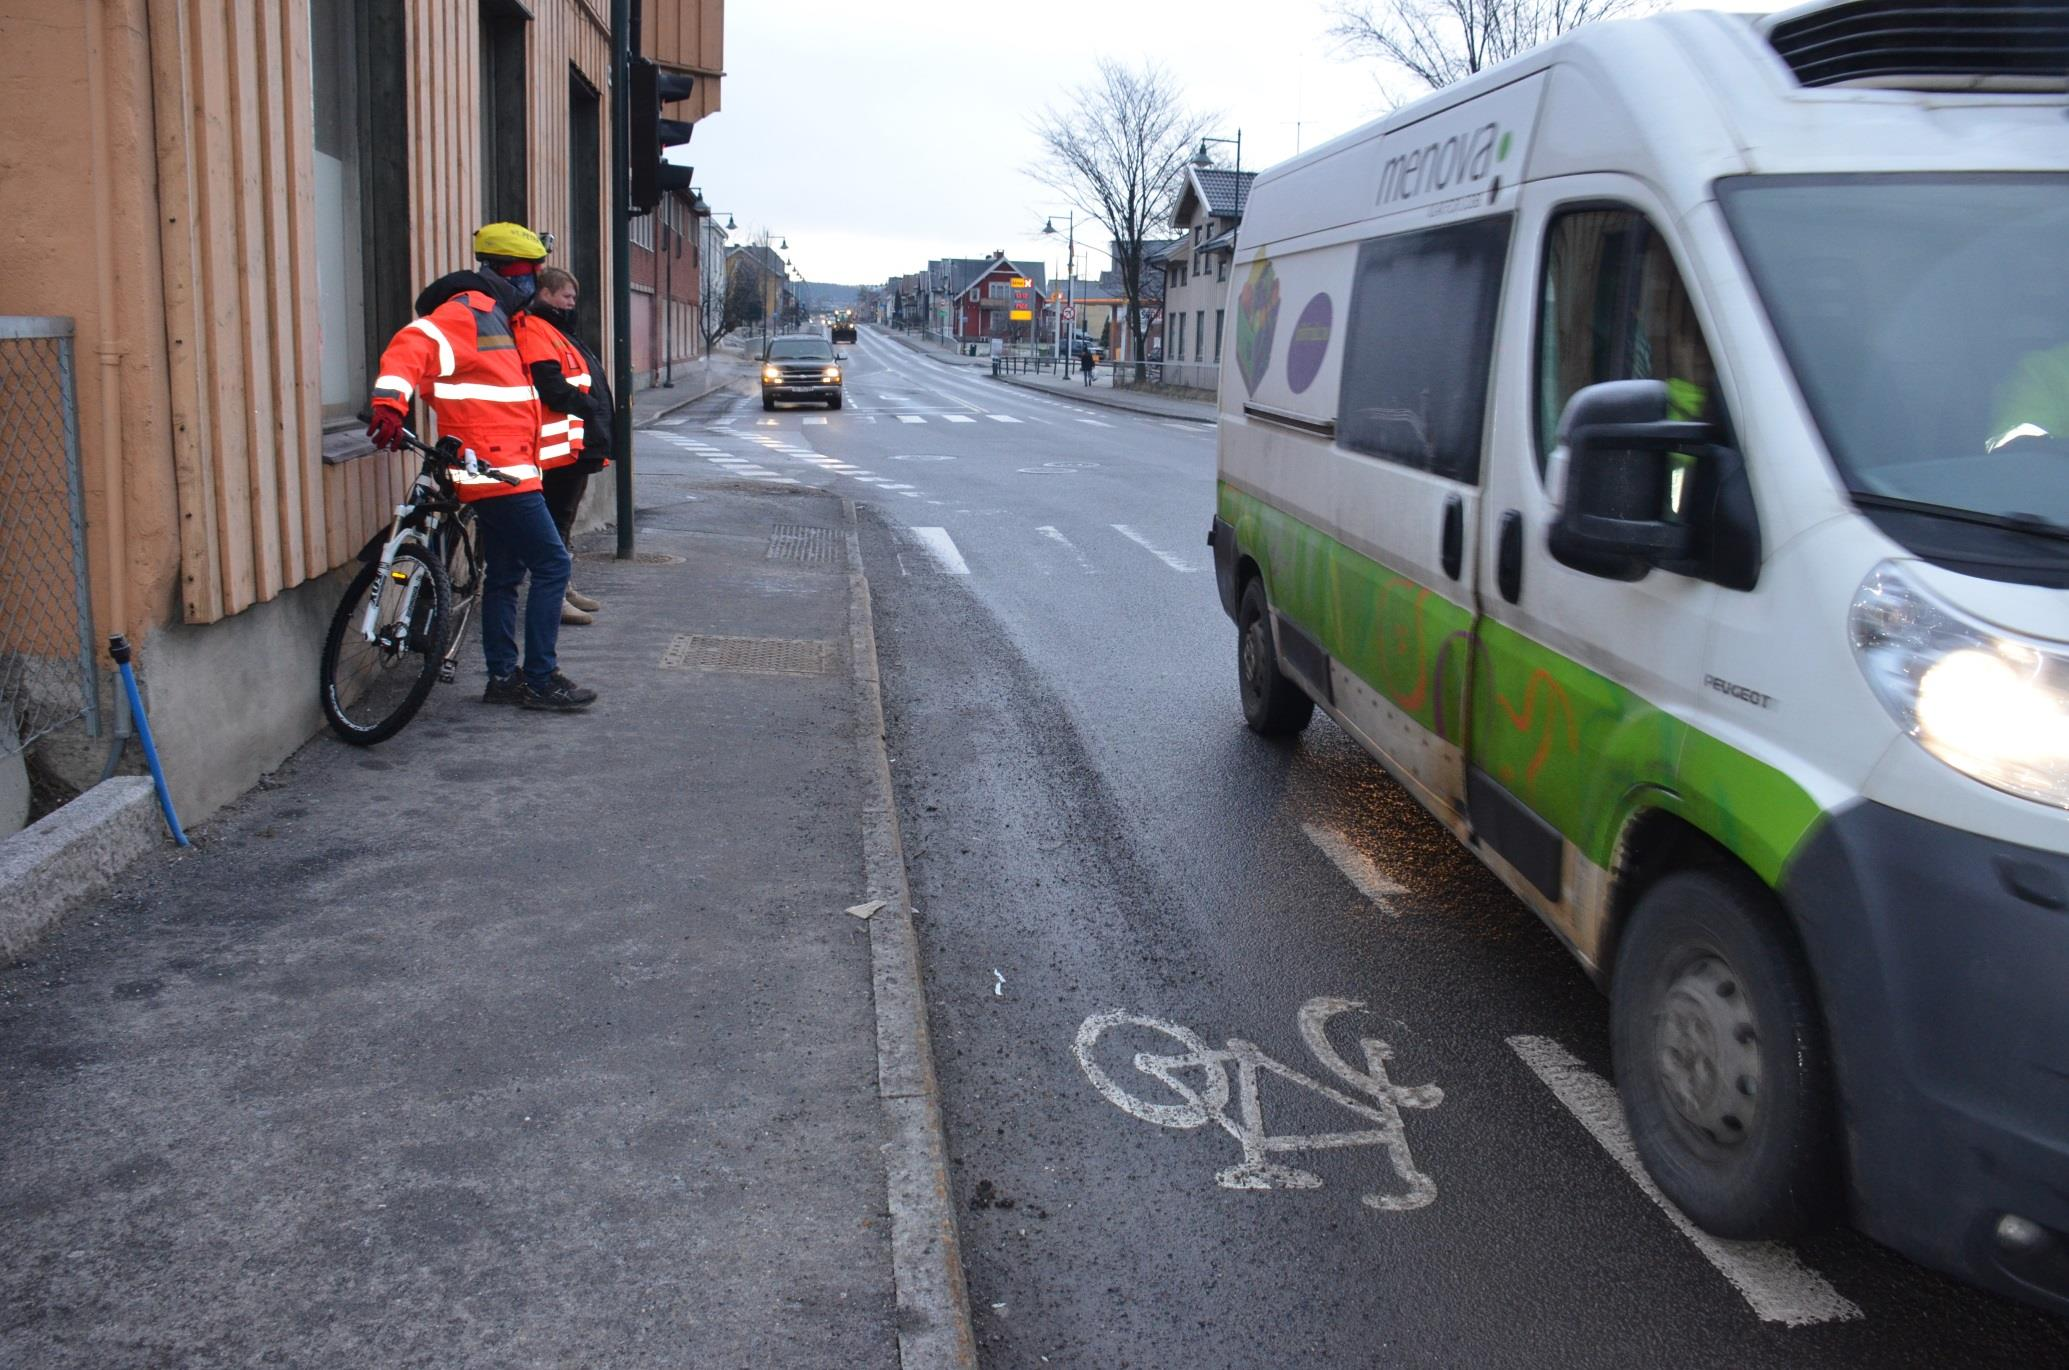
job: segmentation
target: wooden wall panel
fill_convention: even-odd
[[[397,457],[370,457],[330,467],[321,464],[320,307],[316,297],[311,42],[306,4],[215,0],[142,0],[148,23],[173,469],[177,495],[182,618],[202,624],[239,612],[347,561],[386,517],[415,467]],[[407,46],[409,269],[418,284],[467,265],[481,210],[480,0],[408,0],[401,38]],[[609,37],[600,0],[532,0],[526,58],[529,213],[533,225],[569,234],[570,74],[578,71],[598,92],[608,92]],[[672,65],[715,71],[722,61],[722,0],[647,0],[646,52]],[[584,293],[611,336],[609,254],[601,280],[584,281]],[[609,242],[608,99],[597,173],[606,193],[594,233]],[[718,81],[706,78],[695,103],[700,114],[717,109]]]

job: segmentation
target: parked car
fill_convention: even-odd
[[[765,355],[761,378],[762,408],[772,411],[779,400],[823,401],[829,409],[842,409],[843,397],[841,363],[844,359],[825,336],[800,334],[772,338]]]
[[[1695,12],[1585,27],[1258,176],[1249,197],[1228,298],[1240,384],[1220,387],[1218,511],[1210,532],[1222,605],[1237,624],[1240,699],[1254,731],[1288,735],[1324,709],[1534,910],[1605,989],[1616,1083],[1637,1153],[1661,1191],[1702,1228],[1726,1238],[1774,1238],[1838,1213],[1913,1258],[2063,1313],[2069,1306],[2069,672],[2069,357],[2056,283],[2069,276],[2069,154],[2059,97],[2008,96],[2027,71],[2008,8],[1942,4],[1930,44],[1809,5],[1761,21]]]

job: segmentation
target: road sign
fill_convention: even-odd
[[[1066,304],[1062,309],[1062,318],[1067,321],[1074,319],[1075,315],[1075,310],[1074,306]]]

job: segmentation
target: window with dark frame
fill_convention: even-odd
[[[1360,249],[1345,329],[1345,357],[1338,420],[1338,440],[1345,448],[1468,484],[1477,483],[1498,306],[1512,224],[1510,216],[1497,216],[1371,240]]]
[[[514,0],[480,0],[480,90],[482,201],[483,222],[527,222],[529,216],[526,111],[526,38],[530,15]]]
[[[1538,299],[1535,368],[1536,457],[1541,475],[1556,440],[1559,421],[1570,398],[1585,386],[1611,380],[1656,379],[1681,383],[1685,395],[1715,396],[1717,375],[1689,296],[1667,246],[1642,213],[1625,207],[1595,206],[1560,212],[1546,228]]]
[[[309,0],[311,123],[313,151],[315,261],[320,315],[318,376],[326,455],[337,461],[370,450],[357,433],[378,358],[392,334],[410,321],[415,288],[409,278],[409,207],[407,197],[406,70],[402,48],[375,39],[405,25],[404,0]]]

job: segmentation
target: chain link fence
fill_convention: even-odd
[[[67,318],[0,316],[0,761],[14,756],[48,733],[83,719],[90,735],[100,733],[76,401],[72,321]]]

